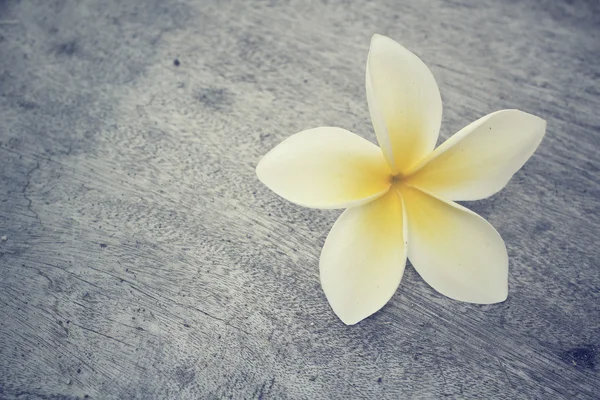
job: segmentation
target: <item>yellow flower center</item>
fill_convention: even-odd
[[[400,190],[401,187],[405,181],[407,177],[400,173],[394,175],[390,175],[389,180],[391,184],[390,190]]]

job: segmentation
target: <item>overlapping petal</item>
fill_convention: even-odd
[[[386,193],[390,186],[389,169],[378,147],[357,135],[340,128],[322,127],[304,131],[291,136],[273,149],[261,160],[256,170],[259,179],[278,195],[294,203],[307,207],[328,209],[352,207],[366,203]]]
[[[418,57],[391,39],[380,35],[374,35],[372,39],[367,63],[366,78],[367,98],[372,121],[379,144],[394,174],[402,172],[416,163],[433,149],[438,137],[442,114],[442,105],[440,93],[436,82],[430,70]]]
[[[414,188],[402,185],[401,192],[406,211],[408,223],[408,257],[414,267],[424,280],[436,290],[446,296],[456,300],[482,304],[489,304],[506,300],[508,289],[508,257],[504,243],[497,231],[486,221],[476,214],[458,204],[441,200]]]
[[[501,190],[531,156],[539,145],[545,133],[546,122],[540,118],[518,110],[502,110],[488,115],[472,123],[451,137],[417,165],[406,181],[410,184],[449,200],[475,200],[487,197]]]
[[[320,274],[322,286],[330,305],[341,320],[348,325],[354,324],[374,313],[386,304],[399,286],[404,270],[406,258],[406,250],[403,219],[402,204],[395,190],[368,204],[344,211],[334,225],[325,242],[320,259]]]

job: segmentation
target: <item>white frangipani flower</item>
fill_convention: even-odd
[[[366,69],[366,91],[371,118],[380,148],[360,137],[342,128],[324,127],[307,130],[291,136],[268,153],[257,166],[257,174],[260,180],[281,197],[302,206],[327,209],[346,208],[334,225],[325,242],[320,259],[321,284],[332,309],[345,324],[355,324],[377,311],[388,302],[400,284],[407,257],[421,277],[438,292],[455,300],[484,304],[503,302],[508,296],[508,256],[503,240],[486,220],[453,201],[484,199],[501,190],[536,150],[545,133],[546,121],[518,110],[498,110],[468,125],[435,149],[441,122],[442,104],[438,87],[431,72],[418,57],[389,38],[376,34],[372,39]]]

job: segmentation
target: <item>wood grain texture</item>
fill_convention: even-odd
[[[600,248],[598,239],[600,218],[600,4],[596,1],[380,1],[376,2],[316,1],[85,0],[0,1],[0,399],[287,399],[397,398],[534,399],[595,399],[600,392]],[[341,126],[374,141],[364,93],[364,68],[371,34],[378,32],[392,37],[423,58],[438,80],[444,102],[443,139],[480,116],[502,108],[518,108],[547,119],[548,132],[539,150],[503,191],[487,200],[467,204],[494,225],[506,241],[510,259],[509,298],[502,305],[480,306],[453,301],[436,293],[408,266],[399,291],[381,311],[356,326],[346,327],[331,312],[318,281],[318,257],[326,235],[340,212],[303,209],[280,199],[257,181],[253,169],[262,155],[293,132],[322,125]]]

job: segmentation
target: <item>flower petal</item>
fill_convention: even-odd
[[[546,122],[541,118],[516,110],[503,110],[488,115],[476,121],[459,131],[436,149],[416,166],[415,170],[405,182],[441,197],[452,200],[475,200],[487,197],[501,190],[531,156],[539,145],[545,133]]]
[[[368,204],[344,211],[334,225],[325,242],[320,259],[320,273],[322,287],[331,306],[338,317],[347,325],[353,325],[382,308],[390,299],[400,284],[406,261],[406,251],[401,200],[395,191],[390,191],[388,194]]]
[[[403,186],[401,192],[408,220],[408,257],[414,267],[424,280],[437,291],[450,298],[471,303],[488,304],[505,301],[508,291],[508,257],[503,240],[494,228],[481,217],[458,204],[441,200],[414,188]]]
[[[357,135],[340,128],[322,127],[304,131],[291,136],[273,149],[261,160],[256,170],[259,179],[278,195],[292,202],[303,206],[317,208],[344,208],[364,204],[384,194],[390,186],[389,170],[378,147]]]
[[[416,163],[433,149],[438,137],[442,114],[442,103],[438,86],[430,70],[418,57],[388,37],[374,34],[371,42],[366,71],[366,84],[367,98],[371,117],[378,141],[393,173],[400,173]]]

